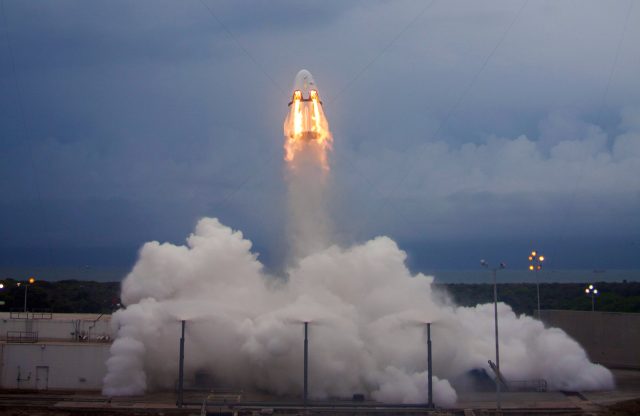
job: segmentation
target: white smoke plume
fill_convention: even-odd
[[[327,167],[322,164],[328,150],[314,141],[309,141],[298,150],[294,158],[287,163],[286,177],[288,186],[289,230],[291,253],[295,260],[328,247],[331,243],[332,226],[327,214],[328,186],[329,177]]]
[[[118,330],[118,336],[112,347],[102,393],[109,395],[136,395],[150,390],[174,387],[178,371],[179,320],[187,320],[185,372],[187,380],[205,370],[220,385],[259,389],[281,395],[299,396],[302,390],[303,321],[310,321],[309,393],[314,398],[349,397],[354,393],[365,393],[374,399],[386,402],[416,403],[426,401],[426,350],[424,322],[432,322],[435,402],[444,407],[456,402],[455,382],[472,369],[489,370],[487,362],[494,355],[493,306],[458,307],[432,288],[433,278],[422,274],[412,275],[405,265],[406,254],[388,237],[379,237],[360,245],[343,248],[334,245],[305,256],[288,270],[288,280],[266,275],[261,264],[251,250],[251,242],[215,219],[203,218],[184,246],[151,242],[143,245],[137,264],[123,282],[122,299],[127,308],[114,313],[113,321]],[[499,309],[502,346],[501,367],[507,380],[546,379],[552,389],[605,389],[613,387],[612,374],[602,366],[590,363],[583,349],[559,329],[545,329],[543,324],[527,316],[516,316],[509,306],[501,303]]]

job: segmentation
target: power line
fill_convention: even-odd
[[[331,99],[332,103],[344,92],[363,74],[413,25],[435,2],[435,0],[431,0],[398,34],[345,85],[338,94]],[[253,56],[241,43],[233,34],[230,30],[204,1],[200,0],[202,4],[228,35],[237,45],[243,52],[263,73],[283,95],[287,95],[281,86],[267,73]],[[237,195],[262,169],[254,169],[251,173],[244,178],[238,185],[231,190],[215,205],[213,209],[217,209]],[[261,168],[265,168],[271,164],[277,152],[272,152]]]
[[[344,92],[362,75],[388,50],[392,47],[399,38],[431,7],[435,2],[435,0],[431,0],[408,24],[404,26],[392,40],[375,56],[349,81],[345,85],[338,94],[329,101],[333,102]],[[253,56],[242,44],[216,14],[211,7],[204,2],[204,0],[200,0],[201,4],[206,8],[209,13],[236,44],[239,48],[272,83],[279,90],[286,96],[287,94],[274,78],[270,76]],[[255,169],[242,180],[240,184],[229,192],[215,205],[215,210],[230,200],[259,173],[260,169]],[[263,167],[270,165],[276,155],[274,151],[263,165]]]
[[[595,118],[597,123],[602,121],[606,108],[606,101],[617,66],[622,45],[626,35],[629,20],[635,0],[629,0],[629,5],[627,9],[622,31],[618,40],[612,64],[608,74],[598,111]],[[571,213],[575,207],[577,197],[578,189],[584,177],[587,158],[580,163],[578,174],[576,178],[575,184],[570,194],[565,210],[562,223],[564,229],[560,236],[560,240],[566,239],[568,233],[568,221]]]
[[[606,99],[609,92],[613,76],[616,69],[620,53],[621,48],[624,38],[625,38],[629,20],[633,7],[635,0],[630,0],[625,19],[622,32],[616,48],[616,50],[614,58],[609,74],[606,84],[602,99],[602,110],[603,112],[606,105]]]
[[[270,80],[273,85],[284,95],[282,96],[288,96],[287,92],[281,86],[264,68],[244,46],[231,31],[216,14],[210,6],[206,4],[204,0],[200,0],[200,2],[206,9],[209,13],[216,21],[219,25],[236,44],[241,51],[254,63],[255,67],[261,71],[266,78]]]
[[[264,169],[271,165],[276,156],[279,152],[274,150],[270,154],[266,159],[264,163],[251,171],[240,183],[228,192],[210,209],[213,211],[215,211],[221,207],[226,203],[232,199],[252,180]]]
[[[453,114],[457,109],[474,85],[482,72],[501,45],[506,38],[511,29],[519,18],[529,0],[525,0],[502,35],[497,43],[491,51],[486,57],[481,66],[472,78],[470,82],[458,97],[458,98],[454,103],[445,116],[444,120],[440,124],[436,131],[431,135],[431,139],[436,137],[446,125]]]
[[[383,55],[387,52],[404,33],[434,4],[436,0],[431,0],[411,21],[398,32],[396,36],[367,63],[363,67],[360,71],[355,74],[339,91],[336,95],[329,100],[329,103],[333,103],[358,79]]]
[[[204,0],[200,0],[200,2],[210,15],[225,32],[227,35],[253,64],[255,68],[261,72],[283,96],[287,97],[288,93],[282,87],[266,70],[233,33],[229,28],[217,15],[212,8]],[[266,169],[273,161],[278,152],[274,150],[266,159],[263,159],[264,162],[248,173],[241,182],[230,190],[213,206],[212,210],[215,211],[235,197],[242,189],[264,169]]]
[[[528,0],[524,0],[514,16],[490,52],[485,58],[480,66],[464,89],[450,108],[434,133],[430,135],[429,139],[426,143],[432,141],[442,130],[468,94],[477,81],[479,77],[504,41],[511,30],[519,18],[528,3]],[[398,190],[400,186],[407,178],[417,163],[422,159],[424,153],[420,150],[427,144],[423,143],[416,152],[417,156],[414,162],[407,164],[405,172],[393,187],[392,190]],[[386,204],[383,202],[380,208],[393,203],[391,197],[393,194],[392,192],[386,195],[382,195],[380,191],[372,184],[371,189],[378,193],[381,197],[386,198]],[[400,210],[396,210],[395,214],[404,219],[408,224],[412,223],[402,214]]]

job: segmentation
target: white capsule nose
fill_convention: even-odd
[[[297,73],[296,78],[295,76],[293,91],[297,90],[301,91],[304,97],[308,98],[311,90],[318,90],[312,75],[308,70],[304,69]]]

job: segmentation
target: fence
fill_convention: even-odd
[[[9,343],[34,343],[38,342],[38,332],[16,331],[7,331],[6,336],[6,341]]]
[[[509,391],[532,392],[547,392],[547,384],[546,380],[542,379],[535,379],[533,380],[528,380],[510,381],[507,383]]]
[[[15,310],[10,310],[10,319],[52,319],[53,314],[51,310],[35,310],[31,311]]]

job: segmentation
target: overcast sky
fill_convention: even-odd
[[[151,240],[182,242],[201,216],[215,216],[253,240],[265,263],[276,269],[286,250],[286,189],[283,179],[282,126],[295,73],[304,67],[314,74],[334,136],[331,213],[343,245],[387,233],[409,252],[412,265],[425,269],[476,267],[479,256],[526,266],[527,250],[537,246],[556,268],[640,268],[640,7],[631,0],[605,1],[302,1],[38,1],[4,0],[0,46],[0,265],[129,265],[141,243]]]

